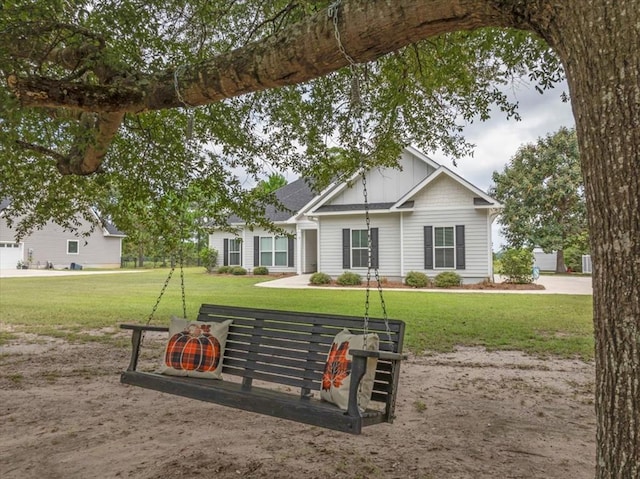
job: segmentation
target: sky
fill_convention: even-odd
[[[565,82],[553,89],[540,94],[531,85],[521,84],[511,92],[519,103],[520,121],[505,119],[504,113],[496,112],[489,121],[474,123],[465,128],[464,134],[468,141],[476,145],[473,157],[466,157],[458,159],[455,167],[452,160],[437,153],[429,155],[437,162],[449,168],[482,190],[487,191],[492,183],[492,172],[502,171],[521,146],[527,143],[535,143],[538,139],[556,131],[562,126],[571,128],[576,125],[569,102],[562,102],[561,94],[569,91]],[[493,250],[497,251],[506,243],[500,232],[500,226],[496,220],[493,225]]]

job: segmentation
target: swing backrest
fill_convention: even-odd
[[[305,391],[319,391],[328,352],[336,334],[346,328],[353,334],[363,334],[363,319],[358,317],[312,313],[243,308],[203,304],[198,315],[198,321],[218,322],[233,319],[227,340],[224,358],[223,374],[238,376],[249,386],[252,380],[262,380]],[[389,334],[383,319],[368,319],[368,332],[379,334],[381,351],[401,353],[404,334],[404,321],[388,320]],[[372,400],[384,403],[393,392],[393,385],[398,382],[390,362],[379,359],[376,373]]]

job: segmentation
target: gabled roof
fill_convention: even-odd
[[[99,224],[102,228],[104,236],[122,237],[126,237],[126,234],[118,229],[116,226],[100,217],[97,212],[93,209],[91,209],[92,214],[94,215]],[[11,203],[10,199],[6,198],[0,200],[0,214],[6,209],[8,208]]]
[[[316,196],[303,177],[278,189],[274,193],[281,206],[268,205],[265,212],[265,217],[272,222],[284,222],[288,220],[298,212]],[[229,223],[244,223],[244,220],[235,215],[231,215],[229,219]]]
[[[474,185],[444,166],[440,165],[437,170],[420,182],[404,195],[393,205],[392,210],[403,209],[407,209],[407,204],[413,196],[433,182],[441,176],[447,176],[460,184],[475,194],[473,203],[476,208],[502,208],[502,205],[496,200],[485,193]]]

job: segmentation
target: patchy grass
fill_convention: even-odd
[[[532,354],[589,359],[593,357],[592,302],[589,296],[561,295],[412,292],[399,290],[387,290],[383,293],[389,316],[407,322],[405,348],[419,354],[429,351],[448,351],[458,345],[483,346],[489,349],[520,350]],[[0,278],[2,322],[12,326],[14,330],[75,340],[122,342],[115,329],[119,323],[128,322],[145,323],[148,318],[166,278],[168,270],[152,270],[138,273],[30,278]],[[187,317],[194,319],[201,303],[207,303],[354,315],[363,315],[365,295],[362,290],[310,289],[280,290],[254,287],[256,283],[272,279],[267,277],[210,275],[201,268],[190,268],[185,271]],[[171,315],[182,315],[180,281],[176,275],[161,301],[152,323],[165,324]],[[371,317],[380,317],[382,313],[375,289],[371,294]],[[0,331],[0,344],[15,336]]]

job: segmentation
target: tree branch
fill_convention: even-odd
[[[124,118],[124,113],[103,113],[99,114],[83,113],[79,121],[84,130],[77,135],[69,154],[65,155],[45,147],[20,140],[15,141],[17,145],[24,149],[48,156],[55,160],[58,171],[64,175],[88,175],[98,172],[110,145]]]
[[[93,85],[42,78],[23,78],[13,75],[7,77],[8,85],[24,106],[43,107],[62,107],[99,112],[138,112],[183,106],[180,96],[190,105],[195,106],[209,104],[223,99],[272,88],[301,83],[337,70],[347,65],[348,61],[340,51],[335,36],[333,23],[324,10],[284,29],[276,35],[200,63],[181,67],[177,87],[181,95],[177,95],[174,80],[175,69],[156,75],[139,75],[135,83],[123,85],[116,88],[112,85]],[[489,26],[508,26],[513,24],[513,19],[486,0],[406,0],[402,2],[372,2],[364,0],[345,0],[339,11],[338,25],[342,43],[350,56],[358,62],[367,62],[427,37],[457,30],[465,30]]]

